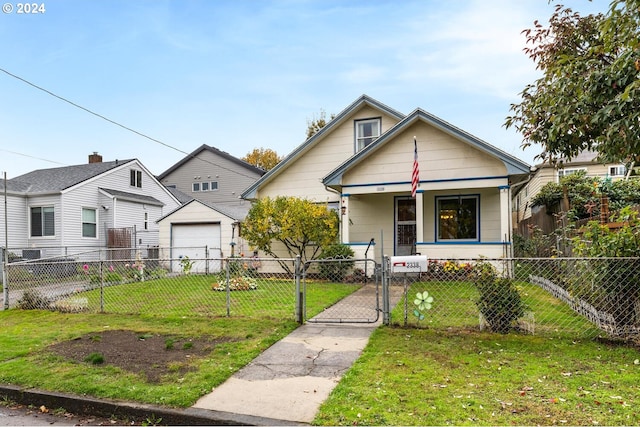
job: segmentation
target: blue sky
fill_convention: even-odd
[[[503,127],[511,103],[519,101],[519,92],[538,77],[535,66],[522,51],[525,41],[521,31],[532,26],[536,18],[546,24],[556,4],[543,0],[370,0],[366,1],[264,0],[44,0],[45,13],[28,15],[16,13],[17,2],[8,1],[15,9],[10,13],[0,13],[0,68],[109,119],[164,143],[154,142],[93,115],[0,71],[0,170],[10,178],[37,169],[85,163],[89,154],[99,152],[105,160],[137,158],[154,174],[160,174],[202,144],[208,144],[240,158],[257,147],[271,148],[281,155],[288,154],[304,141],[307,122],[323,111],[336,114],[364,93],[405,114],[419,107],[533,165],[539,146],[522,151],[520,135]],[[607,11],[609,0],[574,0],[561,2],[582,14]]]

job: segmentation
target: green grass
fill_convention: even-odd
[[[137,314],[144,316],[178,317],[187,316],[227,316],[227,291],[213,291],[211,287],[221,279],[219,275],[189,275],[177,277],[157,279],[112,286],[74,294],[70,299],[87,298],[90,311],[103,311],[108,313]],[[257,279],[258,289],[246,291],[233,291],[229,293],[229,315],[261,318],[266,315],[277,318],[295,318],[295,284],[294,280]],[[312,282],[307,284],[310,295],[322,294],[322,298],[312,298],[307,301],[307,311],[311,314],[316,314],[326,307],[329,301],[337,301],[356,290],[357,286],[332,283],[316,283]]]
[[[475,304],[478,294],[473,283],[460,281],[415,282],[408,289],[408,301],[401,300],[392,311],[391,319],[395,327],[381,327],[375,331],[362,355],[322,406],[313,424],[320,425],[639,425],[640,383],[640,351],[636,348],[603,341],[596,338],[603,333],[539,287],[522,282],[518,284],[520,294],[528,308],[535,335],[522,333],[496,334],[480,331],[478,311]],[[434,299],[432,310],[425,311],[425,320],[419,321],[413,314],[415,294],[426,290]],[[405,307],[408,312],[406,328],[404,319]]]
[[[640,384],[637,380],[640,375],[640,352],[636,349],[593,340],[577,341],[571,339],[512,334],[503,335],[464,330],[422,329],[381,327],[375,331],[362,355],[322,406],[313,424],[320,425],[638,425],[640,421]]]
[[[411,285],[408,292],[409,298],[406,304],[408,312],[406,325],[433,328],[479,328],[479,312],[475,303],[478,297],[478,293],[473,283],[466,281],[432,281],[430,282],[418,282]],[[595,338],[603,333],[584,318],[576,314],[566,305],[539,287],[525,282],[519,282],[517,286],[522,299],[526,305],[530,323],[536,335],[550,335],[558,337],[564,337]],[[426,290],[434,298],[433,307],[425,313],[425,319],[419,322],[413,313],[415,307],[413,303],[415,294]],[[392,324],[404,326],[405,301],[403,299],[394,309],[391,314]]]
[[[104,289],[105,312],[66,313],[38,310],[15,310],[0,311],[0,383],[87,395],[99,398],[111,398],[178,407],[187,407],[255,358],[260,353],[296,328],[293,284],[285,281],[260,281],[257,291],[236,291],[231,293],[232,308],[230,317],[226,316],[226,309],[213,310],[226,302],[226,292],[211,291],[212,278],[205,276],[189,276],[176,279],[162,279],[108,287]],[[200,337],[226,340],[215,347],[207,357],[190,361],[192,370],[182,376],[177,373],[170,374],[159,383],[149,383],[143,375],[123,371],[107,364],[99,365],[80,364],[65,360],[47,350],[48,345],[109,329],[131,330],[140,334],[157,334],[186,339]],[[321,290],[322,298],[312,298],[307,304],[308,313],[317,313],[327,306],[354,291],[356,287],[325,283],[308,285]],[[99,306],[100,289],[75,293],[72,298],[87,298],[91,307]]]

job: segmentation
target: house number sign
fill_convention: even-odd
[[[426,272],[428,268],[428,263],[427,256],[423,255],[415,255],[411,256],[394,256],[390,258],[391,265],[391,269],[392,273],[413,273]]]

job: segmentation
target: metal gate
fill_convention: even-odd
[[[302,280],[300,285],[302,294],[302,311],[306,322],[313,323],[376,323],[380,317],[381,285],[382,279],[381,270],[374,260],[368,259],[323,259],[310,261],[305,264],[302,274]],[[334,284],[338,283],[348,288],[351,293],[336,303],[327,307],[321,312],[311,317],[307,315],[306,303],[309,298],[321,297],[324,285],[328,283]]]

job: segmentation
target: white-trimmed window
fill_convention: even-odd
[[[55,224],[54,207],[49,206],[47,207],[31,207],[30,211],[31,229],[31,237],[36,237],[55,236]]]
[[[381,118],[374,118],[376,119],[355,120],[355,150],[358,152],[376,140],[380,136],[381,130]]]
[[[626,173],[626,167],[623,165],[618,165],[614,166],[610,166],[609,169],[609,175],[613,177],[616,176],[624,176]]]
[[[82,208],[82,237],[91,238],[97,238],[97,210],[90,208]]]
[[[131,169],[130,172],[130,185],[134,187],[142,188],[142,171],[133,169]]]
[[[479,195],[463,195],[459,196],[452,196],[436,197],[437,221],[437,241],[449,241],[453,240],[466,241],[479,241],[480,234],[479,225]]]
[[[218,191],[218,182],[216,181],[206,181],[204,182],[196,182],[192,184],[192,192]]]
[[[585,168],[566,168],[562,169],[558,169],[558,176],[559,178],[573,174],[583,171],[585,172],[588,170]]]
[[[148,212],[144,212],[144,230],[148,230],[148,226],[149,216]]]

